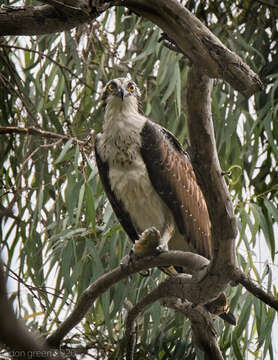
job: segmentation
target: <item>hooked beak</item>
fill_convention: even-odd
[[[127,94],[127,92],[122,86],[118,88],[118,96],[121,98],[122,102],[124,98]]]

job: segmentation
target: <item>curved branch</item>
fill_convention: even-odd
[[[173,0],[118,0],[115,5],[125,6],[136,13],[150,20],[161,28],[167,34],[170,39],[174,39],[175,43],[182,53],[184,53],[191,61],[194,64],[212,78],[220,78],[225,80],[234,88],[247,97],[262,89],[263,85],[260,79],[240,57],[228,49],[205,25],[177,1]]]
[[[81,0],[74,2],[70,0],[45,0],[44,2],[51,5],[20,7],[5,6],[0,9],[0,35],[37,35],[64,31],[93,20],[112,5],[125,6],[136,13],[150,20],[164,30],[170,39],[174,39],[177,46],[193,63],[204,71],[212,78],[222,78],[247,97],[262,89],[263,85],[259,78],[240,57],[228,49],[217,37],[212,34],[208,28],[184,7],[175,0],[127,0],[107,1],[101,0],[97,1]]]
[[[111,271],[103,275],[87,288],[82,294],[73,311],[47,339],[48,346],[57,347],[65,336],[82,320],[93,304],[95,300],[111,287],[120,281],[137,272],[155,267],[160,267],[174,265],[183,267],[193,276],[186,274],[180,274],[174,277],[168,278],[157,287],[154,291],[158,298],[167,295],[189,301],[194,304],[205,304],[219,295],[219,288],[215,281],[211,287],[211,281],[208,288],[203,287],[202,280],[209,262],[206,258],[193,253],[180,251],[170,251],[156,256],[148,256],[138,259],[134,259],[132,263],[128,262],[129,257],[127,256],[123,259],[123,263],[128,265],[122,265]],[[231,275],[230,281],[235,279],[235,273],[233,268],[228,268]],[[152,297],[148,297],[146,301],[151,301]],[[205,275],[205,280],[208,276],[209,275]]]
[[[182,251],[170,251],[172,252],[163,253],[158,256],[149,256],[133,261],[131,266],[127,265],[123,265],[103,275],[87,288],[81,295],[77,304],[72,312],[48,338],[47,341],[49,345],[55,347],[59,345],[61,341],[68,333],[72,329],[82,320],[93,304],[95,300],[111,287],[120,281],[137,272],[154,267],[175,265],[182,266],[191,273],[199,272],[209,263],[207,259],[199,255],[191,253],[187,253]],[[129,264],[128,256],[123,259],[123,263]]]
[[[134,358],[136,327],[135,325],[136,319],[145,309],[149,305],[158,300],[162,301],[163,305],[180,312],[190,320],[193,336],[193,341],[205,354],[205,360],[223,360],[223,358],[217,342],[217,333],[210,315],[202,306],[192,306],[192,303],[184,299],[182,300],[173,296],[165,291],[165,286],[161,285],[141,299],[128,313],[126,323],[125,338],[127,342],[127,360],[133,360]]]

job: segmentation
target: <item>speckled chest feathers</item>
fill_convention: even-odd
[[[115,104],[119,106],[113,107],[108,105],[105,114],[105,119],[103,128],[103,132],[100,138],[99,145],[99,151],[104,161],[108,161],[110,167],[116,167],[125,169],[129,169],[137,159],[140,150],[141,140],[140,132],[146,120],[146,118],[135,111],[132,111],[131,107],[120,104]]]

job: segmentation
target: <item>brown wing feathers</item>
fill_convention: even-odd
[[[147,121],[141,133],[142,139],[141,153],[147,168],[151,182],[156,190],[174,214],[174,218],[181,234],[185,235],[186,240],[191,243],[198,253],[209,258],[211,257],[211,246],[210,223],[209,217],[205,201],[202,193],[199,187],[191,164],[187,154],[186,154],[176,138],[165,129],[150,121]]]

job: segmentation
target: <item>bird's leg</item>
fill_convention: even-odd
[[[175,227],[173,221],[170,220],[169,222],[168,220],[162,236],[160,240],[160,243],[158,247],[157,246],[157,250],[160,250],[160,252],[168,251],[168,244],[171,239],[173,236],[175,231]],[[170,276],[176,276],[178,273],[174,266],[171,266],[167,267],[161,267],[160,269],[165,273]]]
[[[174,234],[175,228],[173,221],[168,221],[166,225],[163,233],[160,239],[159,246],[158,244],[157,249],[159,252],[163,252],[168,251],[168,244]]]

